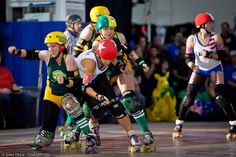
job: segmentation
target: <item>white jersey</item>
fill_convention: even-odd
[[[76,62],[78,66],[79,70],[80,77],[83,78],[84,74],[84,68],[81,63],[83,59],[90,59],[94,60],[96,64],[96,68],[92,77],[92,81],[93,80],[100,74],[104,72],[105,72],[108,67],[109,66],[106,66],[101,69],[99,68],[98,59],[95,53],[91,51],[93,50],[91,49],[88,50],[82,53],[76,58]]]
[[[209,58],[207,58],[201,55],[202,50],[211,51],[215,52],[216,50],[216,45],[214,37],[214,33],[211,33],[208,39],[208,41],[206,45],[203,45],[196,34],[194,36],[194,47],[195,61],[195,65],[197,65],[198,66],[200,70],[204,70],[204,71],[212,69],[221,64],[222,63],[218,60],[213,59]]]
[[[63,33],[66,35],[67,41],[67,47],[68,53],[73,55],[74,51],[74,47],[76,44],[79,38],[80,34],[80,33],[75,34],[77,35],[72,35],[70,31],[67,30]]]

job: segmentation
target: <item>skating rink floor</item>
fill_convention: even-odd
[[[62,138],[59,136],[59,132],[57,131],[54,143],[49,147],[44,148],[39,151],[33,151],[30,146],[26,145],[32,143],[34,137],[39,128],[10,130],[0,130],[0,157],[52,157],[56,156],[75,157],[93,156],[104,157],[148,157],[204,157],[236,157],[236,142],[226,142],[225,135],[229,126],[227,122],[186,122],[183,129],[183,134],[184,136],[182,140],[172,140],[172,131],[174,127],[174,123],[169,123],[161,122],[159,123],[149,123],[149,126],[155,137],[155,142],[157,149],[155,153],[128,153],[129,139],[126,134],[118,124],[101,124],[100,129],[102,141],[98,154],[84,154],[81,150],[73,151],[64,151]],[[136,124],[134,124],[137,134],[142,137],[140,132]],[[84,140],[83,136],[81,140]]]

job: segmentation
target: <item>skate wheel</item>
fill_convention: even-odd
[[[69,150],[70,148],[70,144],[64,144],[64,150]]]
[[[78,142],[74,142],[70,144],[72,145],[70,146],[72,150],[75,150],[79,148],[78,144],[76,143]]]
[[[143,145],[141,148],[141,152],[145,152],[143,153],[148,152],[156,152],[156,146],[153,144],[149,145]]]
[[[85,153],[88,154],[97,154],[98,152],[98,147],[94,146],[95,147],[86,147],[85,149]]]
[[[231,141],[231,135],[232,134],[228,133],[226,135],[226,140],[227,142]]]
[[[92,152],[93,154],[97,154],[98,152],[98,147],[93,147],[93,151]]]
[[[179,139],[183,138],[183,136],[181,132],[173,132],[172,134],[172,138],[175,139]]]
[[[128,148],[128,152],[134,153],[135,152],[140,152],[141,150],[141,148],[139,147],[129,146]]]

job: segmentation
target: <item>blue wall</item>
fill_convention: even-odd
[[[39,61],[30,61],[22,59],[16,56],[9,55],[8,51],[8,47],[13,45],[18,48],[35,49],[43,50],[41,49],[48,49],[44,43],[44,39],[47,34],[52,31],[64,31],[66,26],[64,22],[12,22],[4,23],[0,22],[0,38],[2,45],[2,52],[3,64],[10,69],[16,81],[17,85],[27,87],[37,87],[39,66]],[[43,91],[44,91],[47,73],[46,70],[46,66],[43,62]],[[39,117],[39,124],[41,123],[41,119]],[[41,117],[41,113],[40,111],[39,116]],[[44,94],[42,91],[42,97]],[[41,104],[40,107],[41,109]]]

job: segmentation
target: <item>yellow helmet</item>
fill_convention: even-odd
[[[45,44],[52,43],[56,43],[61,44],[59,45],[66,44],[67,42],[67,40],[65,34],[63,32],[55,31],[53,32],[51,32],[48,34],[47,35],[45,38],[44,42]]]
[[[92,8],[90,12],[90,18],[92,22],[97,22],[99,17],[102,15],[110,15],[110,12],[107,7],[103,6],[96,6]]]

